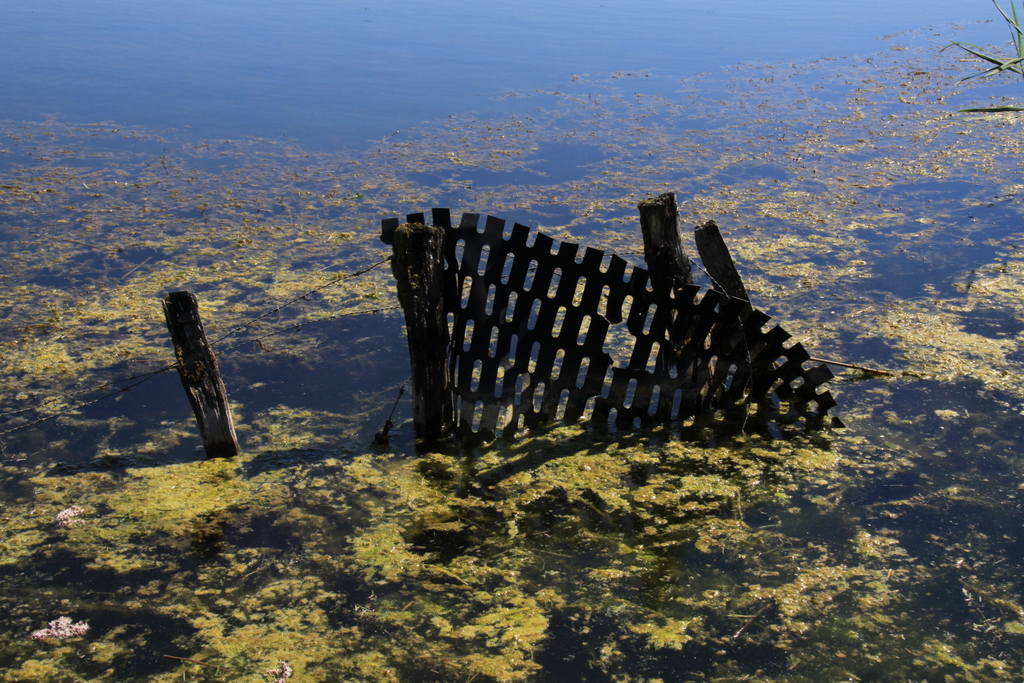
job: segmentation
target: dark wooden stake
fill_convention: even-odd
[[[674,193],[666,193],[656,198],[643,201],[638,204],[644,244],[645,261],[653,283],[656,289],[669,288],[673,290],[681,289],[684,285],[693,283],[690,263],[682,244],[681,234],[678,225],[678,215]]]
[[[747,312],[751,309],[749,298],[737,269],[717,225],[714,221],[709,220],[695,228],[695,242],[705,269],[712,280],[712,284],[715,289],[730,296],[747,302]]]
[[[448,364],[449,335],[443,302],[443,281],[445,228],[436,226],[431,227],[418,223],[404,223],[394,232],[392,269],[397,281],[398,298],[405,315],[412,374],[413,416],[417,436],[427,441],[436,440],[448,432],[453,423],[453,396]]]
[[[174,347],[179,375],[195,415],[207,457],[231,457],[240,452],[224,384],[221,378],[218,363],[210,348],[199,314],[197,299],[191,292],[171,292],[163,301],[163,309]]]

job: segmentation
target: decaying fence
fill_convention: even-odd
[[[395,270],[401,297],[403,289],[423,293],[426,280],[408,272],[408,260],[398,255],[410,247],[422,258],[426,250],[412,235],[431,235],[445,261],[433,268],[443,290],[438,298],[448,324],[427,339],[434,351],[424,351],[411,337],[426,317],[437,321],[436,311],[410,309],[411,301],[407,293],[403,299],[412,353],[443,358],[445,376],[432,378],[433,393],[422,399],[415,420],[419,435],[433,437],[450,428],[465,437],[489,440],[502,434],[510,435],[552,420],[610,422],[622,425],[669,423],[737,406],[745,410],[798,412],[807,419],[823,418],[836,403],[829,392],[816,390],[833,375],[825,364],[803,369],[810,356],[800,344],[784,345],[791,336],[778,326],[763,329],[770,317],[723,291],[703,290],[689,282],[689,262],[683,275],[660,279],[656,287],[649,272],[603,251],[553,239],[517,223],[507,232],[505,220],[466,213],[455,228],[446,209],[434,209],[429,227],[423,214],[410,214],[403,225],[396,217],[382,222],[382,240],[396,248]],[[648,258],[672,248],[654,245],[645,249]],[[671,198],[671,225],[675,232],[675,200]]]

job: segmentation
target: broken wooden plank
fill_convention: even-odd
[[[747,302],[747,310],[751,309],[749,297],[734,262],[717,225],[713,220],[709,220],[695,227],[694,234],[695,240],[704,268],[711,279],[713,288],[733,298],[739,299]]]

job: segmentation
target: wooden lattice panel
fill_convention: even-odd
[[[444,300],[451,331],[450,365],[456,398],[458,432],[487,440],[554,420],[614,422],[620,425],[668,423],[706,414],[726,405],[788,403],[804,404],[807,417],[823,416],[836,404],[829,392],[816,389],[833,376],[824,364],[804,370],[808,355],[800,344],[783,345],[791,337],[778,326],[763,330],[770,317],[739,300],[691,285],[677,293],[653,290],[647,270],[630,266],[620,257],[552,238],[515,223],[506,235],[504,220],[465,213],[458,227],[452,227],[446,210],[434,210],[434,225],[446,228]],[[382,223],[385,238],[399,226],[397,218]],[[424,222],[423,214],[408,215],[408,222]]]

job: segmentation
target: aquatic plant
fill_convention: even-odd
[[[988,77],[1006,72],[1015,73],[1024,78],[1024,31],[1021,27],[1017,9],[1012,0],[1010,0],[1010,15],[1005,11],[996,0],[992,1],[1004,19],[1011,32],[1011,42],[1016,53],[1014,57],[1007,58],[987,52],[981,47],[966,42],[952,41],[952,44],[993,65],[986,70],[964,77],[964,81],[976,78]],[[961,112],[983,112],[1024,111],[1024,107],[1008,105],[962,109]]]
[[[1016,56],[1008,58],[986,52],[980,47],[967,42],[952,41],[952,44],[993,65],[990,69],[964,77],[962,81],[980,77],[987,77],[1008,71],[1024,77],[1024,37],[1024,33],[1019,22],[1017,9],[1011,0],[1010,5],[1012,17],[995,0],[992,1],[1003,17],[1008,27],[1011,31],[1011,40],[1016,52]]]

